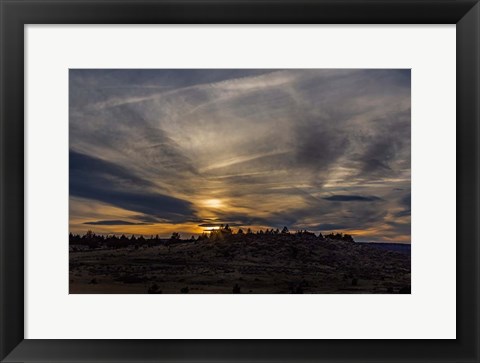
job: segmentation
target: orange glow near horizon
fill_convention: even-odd
[[[180,233],[182,239],[187,239],[193,236],[198,236],[220,228],[219,225],[230,223],[227,221],[218,219],[218,213],[234,215],[238,213],[262,215],[262,211],[240,207],[231,206],[231,201],[227,202],[218,198],[205,198],[196,203],[197,213],[203,218],[209,218],[209,222],[204,223],[198,222],[172,223],[135,223],[136,213],[102,204],[95,205],[83,200],[75,200],[78,211],[82,211],[84,215],[70,220],[70,233],[84,235],[89,229],[97,234],[134,235],[153,236],[158,235],[162,238],[168,238],[175,232]],[[363,229],[351,229],[321,230],[322,235],[332,232],[337,232],[350,234],[358,241],[377,241],[401,243],[411,243],[411,234],[401,236],[397,235],[392,237],[387,224],[380,225]],[[260,230],[283,228],[283,226],[253,225],[245,225],[239,226],[232,223],[230,226],[235,234],[241,227],[245,233],[249,228],[255,233]],[[126,224],[90,224],[97,214],[113,221],[126,221]],[[318,234],[319,230],[307,226],[299,229],[305,229]],[[295,232],[295,227],[287,226],[291,232]],[[268,218],[268,213],[263,213],[264,218]],[[408,224],[410,219],[405,219],[404,223]],[[278,209],[283,206],[279,204]],[[403,219],[398,219],[399,223]]]

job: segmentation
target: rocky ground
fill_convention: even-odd
[[[263,294],[292,293],[349,294],[358,293],[410,293],[411,269],[410,254],[384,250],[359,243],[317,238],[309,236],[275,235],[261,237],[236,235],[224,240],[180,241],[167,245],[162,243],[154,246],[130,246],[116,249],[112,248],[88,249],[75,248],[70,250],[70,293],[135,293],[139,294],[154,293],[174,294],[185,293],[240,293]]]

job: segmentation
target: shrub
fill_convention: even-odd
[[[149,293],[147,294],[161,294],[162,292],[159,288],[157,284],[153,284],[153,285],[149,287],[147,292]]]

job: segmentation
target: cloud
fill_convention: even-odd
[[[241,224],[234,222],[225,222],[223,223],[204,223],[197,225],[200,227],[212,228],[216,227],[220,227],[225,225],[229,225],[230,227],[239,226],[243,226],[243,224]]]
[[[82,224],[91,225],[103,225],[108,226],[127,225],[147,225],[147,223],[139,223],[131,222],[120,220],[101,220],[99,221],[95,221],[85,222]]]
[[[411,193],[407,193],[401,198],[400,202],[406,207],[410,209],[411,207]]]
[[[70,150],[69,155],[69,162],[70,180],[75,187],[77,180],[74,178],[83,179],[99,178],[106,179],[114,179],[121,182],[144,187],[151,187],[153,184],[133,174],[124,167],[115,164],[101,159]]]
[[[402,197],[401,198],[399,202],[399,205],[404,207],[405,208],[401,211],[396,213],[395,216],[399,218],[404,217],[410,217],[411,215],[411,193],[407,193]]]
[[[70,155],[69,175],[70,183],[70,195],[87,199],[91,199],[116,206],[130,211],[134,211],[153,216],[173,221],[178,221],[194,215],[191,204],[187,201],[159,193],[154,190],[154,184],[137,176],[121,166],[90,156],[85,155],[71,150]]]
[[[333,195],[335,196],[326,197],[322,198],[329,201],[342,202],[371,202],[381,200],[381,198],[374,196],[370,196],[350,195]]]
[[[406,217],[411,216],[411,209],[405,209],[405,210],[395,213],[395,216],[400,218],[401,217]]]
[[[347,226],[342,224],[327,223],[325,224],[320,224],[312,226],[309,226],[311,229],[323,231],[343,230],[348,228]]]

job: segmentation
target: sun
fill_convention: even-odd
[[[218,208],[222,207],[223,204],[221,200],[217,199],[207,199],[209,200],[205,200],[204,203],[205,206],[211,208]]]

